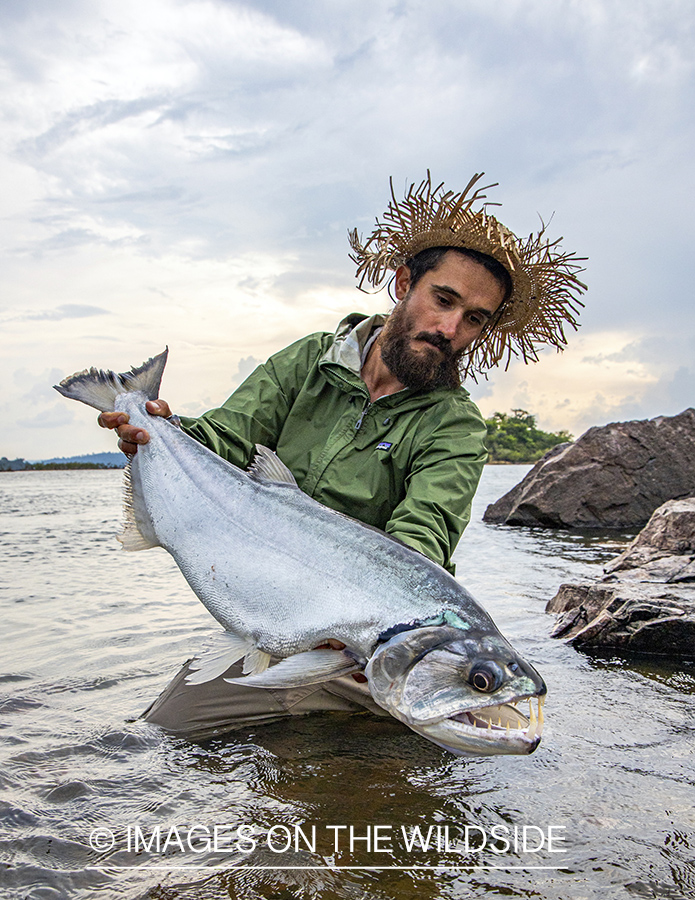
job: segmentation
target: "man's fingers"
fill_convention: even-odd
[[[102,412],[98,417],[97,421],[100,427],[110,429],[114,429],[129,422],[129,416],[125,413],[117,411],[112,411],[110,412]]]
[[[147,401],[146,405],[146,409],[149,414],[167,418],[172,415],[168,402],[162,399],[158,399],[151,401]]]
[[[134,432],[129,436],[120,430],[121,426],[127,425],[129,421],[129,417],[126,413],[117,411],[112,411],[108,412],[101,412],[97,420],[100,427],[110,429],[119,429],[119,436],[126,439],[130,443],[145,443],[149,440],[149,436],[143,428],[139,430],[144,436],[144,440],[140,440],[134,441]],[[171,416],[171,411],[168,403],[164,400],[159,399],[152,401],[147,401],[146,406],[147,411],[152,415],[167,417]]]
[[[119,426],[118,433],[120,439],[118,445],[121,450],[128,455],[132,455],[136,453],[139,445],[149,442],[149,435],[147,431],[138,427],[129,425]]]
[[[145,444],[150,440],[148,432],[144,429],[131,425],[126,424],[118,427],[117,431],[120,439],[123,441],[132,445]]]
[[[346,645],[342,642],[336,639],[328,639],[319,645],[318,645],[313,649],[329,649],[340,650],[344,649]]]
[[[118,440],[118,448],[124,453],[131,456],[137,453],[138,445],[122,440]]]

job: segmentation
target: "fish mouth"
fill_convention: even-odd
[[[505,744],[509,745],[509,752],[521,752],[532,753],[540,743],[544,722],[543,707],[545,698],[541,695],[524,697],[512,702],[463,711],[449,717],[444,721],[452,723],[456,732],[462,732],[461,737],[473,737],[478,741],[488,742],[501,746],[496,752],[505,752],[502,748]],[[523,700],[527,700],[529,705],[528,716],[517,706]],[[533,702],[534,698],[537,702],[537,714]]]

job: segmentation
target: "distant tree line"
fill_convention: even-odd
[[[535,416],[522,409],[513,409],[510,414],[495,412],[491,418],[486,419],[487,431],[486,445],[489,451],[489,462],[528,463],[537,461],[545,452],[558,444],[574,440],[572,435],[565,431],[554,433],[545,432],[537,428]],[[101,469],[120,468],[121,466],[100,462],[77,461],[45,462],[30,463],[21,458],[10,460],[5,457],[0,457],[0,472],[28,470]]]
[[[78,462],[65,462],[59,463],[51,462],[41,463],[43,462],[30,463],[20,457],[10,461],[7,457],[0,457],[0,472],[35,470],[55,470],[78,469],[106,469],[117,468],[119,467],[100,463]]]
[[[535,416],[522,409],[513,409],[510,414],[496,412],[491,418],[486,419],[487,431],[486,445],[489,449],[489,462],[522,463],[531,463],[536,461],[550,449],[559,444],[572,441],[574,437],[566,431],[554,433],[545,432],[537,428]]]

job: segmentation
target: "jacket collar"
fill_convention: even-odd
[[[362,354],[374,330],[385,325],[387,316],[379,314],[369,316],[359,313],[351,313],[340,322],[335,333],[334,341],[320,360],[319,365],[327,375],[336,367],[340,370],[338,380],[343,386],[349,384],[365,393],[367,388],[360,376]],[[415,391],[407,389],[381,399],[387,401],[391,399],[399,403],[403,400],[413,400],[415,406],[428,405],[452,394],[461,394],[465,400],[470,396],[464,388],[454,391],[447,388],[438,388],[432,391]]]
[[[321,360],[321,364],[326,363],[334,363],[350,371],[359,378],[360,376],[362,354],[375,328],[382,327],[385,323],[386,317],[378,314],[368,317],[359,313],[352,313],[344,318],[339,324],[332,344]]]

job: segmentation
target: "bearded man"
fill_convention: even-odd
[[[358,278],[378,287],[391,270],[397,303],[390,316],[352,314],[341,322],[335,334],[316,333],[299,340],[258,367],[222,406],[197,418],[173,417],[166,400],[149,401],[148,412],[174,419],[189,435],[232,463],[246,469],[259,443],[273,449],[293,474],[300,488],[320,503],[384,530],[453,572],[451,556],[470,516],[470,506],[486,459],[484,419],[461,383],[462,375],[484,370],[515,354],[534,361],[538,344],[564,345],[563,322],[576,326],[575,314],[583,286],[577,277],[579,259],[561,252],[540,233],[522,242],[483,209],[472,209],[485,195],[472,189],[479,175],[459,195],[433,187],[429,176],[416,190],[413,185],[400,206],[393,198],[383,220],[363,246],[355,231],[350,236]],[[146,713],[145,718],[175,732],[202,739],[242,724],[321,710],[367,710],[384,715],[367,690],[350,676],[301,688],[270,690],[228,684],[222,676],[205,684],[187,684],[187,665]],[[129,425],[125,413],[113,412],[99,416],[101,426],[118,429],[121,449],[131,454],[150,438],[145,430]]]

